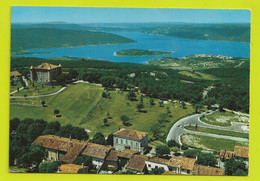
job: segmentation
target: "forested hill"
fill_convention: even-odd
[[[48,48],[71,47],[91,45],[110,44],[117,44],[130,43],[134,42],[133,40],[117,35],[109,33],[101,32],[84,31],[72,30],[66,30],[47,28],[13,28],[11,31],[11,50],[12,54],[21,52],[21,53],[25,50],[31,49]]]

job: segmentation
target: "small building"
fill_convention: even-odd
[[[124,169],[125,165],[126,164],[127,164],[130,159],[134,154],[138,154],[139,152],[134,151],[130,150],[125,150],[121,151],[117,150],[111,150],[106,158],[106,159],[103,165],[102,166],[101,170],[105,170],[109,172],[114,173],[115,171]]]
[[[62,66],[61,64],[57,65],[55,65],[48,63],[43,63],[37,66],[31,66],[30,69],[30,80],[33,81],[44,84],[47,84],[52,82],[57,79],[55,78],[62,73]]]
[[[50,161],[61,161],[65,163],[73,163],[75,160],[81,153],[85,148],[87,144],[87,142],[82,141],[53,135],[42,135],[44,136],[40,136],[33,142],[36,143],[40,143],[44,148],[48,149],[48,153],[47,160]]]
[[[168,166],[169,160],[155,157],[147,157],[149,158],[145,161],[146,165],[148,171],[153,171],[151,170],[157,168],[162,168],[166,171],[169,171]]]
[[[140,152],[142,154],[145,152],[148,147],[148,133],[134,130],[126,129],[122,129],[113,134],[113,144],[115,149],[118,150],[132,150]]]
[[[192,158],[182,157],[183,158],[177,157],[172,157],[169,161],[169,162],[168,166],[170,171],[173,171],[177,173],[178,174],[191,174],[193,170],[197,160]]]
[[[63,164],[59,167],[59,171],[58,169],[57,173],[70,174],[84,173],[88,173],[89,171],[88,172],[88,167],[83,165],[81,166],[82,165],[70,164]]]
[[[163,175],[177,175],[177,173],[173,171],[167,171],[162,174]]]
[[[22,74],[17,71],[14,71],[10,72],[10,80],[17,81],[21,79],[22,75]]]
[[[106,146],[93,143],[88,142],[85,148],[82,152],[81,155],[83,155],[88,156],[92,158],[92,163],[98,170],[101,167],[110,151],[111,151],[112,147],[110,146]]]
[[[126,169],[131,171],[136,174],[143,174],[147,173],[147,168],[145,162],[148,158],[148,156],[142,155],[133,155],[130,160],[126,166]]]
[[[224,173],[224,169],[213,167],[201,165],[195,165],[194,167],[193,174],[196,175],[212,176],[222,176]]]
[[[236,159],[244,161],[245,165],[246,163],[246,168],[248,168],[249,164],[249,149],[248,147],[240,146],[236,145],[234,148],[234,152],[235,156]]]

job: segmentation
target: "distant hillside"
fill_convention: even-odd
[[[133,40],[117,35],[109,33],[102,32],[82,31],[70,30],[66,30],[46,28],[13,28],[11,31],[11,50],[12,54],[22,53],[26,50],[31,49],[50,48],[69,47],[73,47],[90,45],[113,44],[119,44],[130,43],[134,42]]]

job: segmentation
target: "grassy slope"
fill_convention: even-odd
[[[213,76],[212,75],[199,72],[191,73],[193,72],[185,71],[180,71],[179,73],[183,75],[185,75],[189,76],[193,78],[199,79],[212,80],[216,80],[218,79]]]
[[[206,136],[191,135],[187,134],[189,135],[182,135],[181,137],[182,143],[186,144],[193,147],[205,149],[211,149],[219,151],[222,149],[227,150],[233,150],[235,145],[245,146],[249,146],[247,142],[241,142],[224,139],[210,137]],[[189,139],[190,141],[188,142],[184,141],[184,139],[185,137]],[[192,141],[195,140],[197,141]]]
[[[135,107],[139,101],[129,101],[126,98],[126,93],[124,92],[123,94],[112,91],[111,94],[111,99],[103,99],[100,103],[92,112],[86,120],[86,122],[81,126],[87,127],[91,130],[97,130],[101,132],[105,135],[107,135],[114,132],[120,128],[124,127],[130,129],[134,129],[149,132],[149,138],[152,134],[150,131],[151,126],[156,123],[158,119],[158,114],[166,112],[166,107],[170,107],[172,117],[169,118],[170,122],[168,123],[164,123],[165,127],[162,128],[163,132],[167,132],[168,130],[176,120],[186,115],[190,114],[194,111],[191,106],[187,106],[187,109],[182,109],[180,103],[169,103],[163,107],[159,107],[158,100],[155,100],[156,104],[151,109],[149,105],[149,98],[144,98],[145,111],[146,109],[148,113],[138,112]],[[128,127],[123,125],[120,119],[120,115],[126,115],[131,118],[130,123],[134,124]],[[106,126],[103,124],[103,120],[106,116],[108,110],[112,118],[107,121],[110,126]],[[127,104],[128,101],[129,106]]]
[[[238,117],[234,114],[230,112],[221,112],[217,111],[212,114],[208,115],[202,117],[201,120],[202,121],[208,124],[216,125],[221,126],[231,126],[231,122],[241,122],[248,123],[248,121],[244,120],[244,121],[240,118]],[[223,122],[217,121],[218,120],[223,120]]]
[[[229,131],[214,129],[203,127],[198,126],[195,130],[195,126],[185,126],[185,130],[186,129],[199,132],[203,132],[208,133],[221,135],[232,136],[236,137],[249,138],[249,134],[248,133],[244,133]]]
[[[37,98],[31,99],[19,99],[11,100],[11,103],[20,103],[39,106],[41,101],[41,100],[45,100],[47,107],[36,107],[15,105],[11,104],[10,109],[11,110],[10,114],[10,118],[18,117],[21,119],[28,118],[43,119],[47,121],[60,121],[61,124],[65,124],[69,123],[73,125],[78,125],[81,120],[89,110],[93,107],[96,102],[100,99],[103,88],[96,86],[92,85],[80,84],[76,84],[74,85],[70,85],[67,89],[60,93],[56,95],[48,97]],[[56,118],[53,113],[53,109],[59,109],[62,116],[61,118]]]
[[[11,43],[12,41],[11,47],[12,53],[21,53],[25,50],[31,49],[48,48],[70,47],[81,46],[91,45],[110,44],[130,43],[135,42],[127,38],[109,33],[101,32],[82,31],[70,30],[63,30],[47,28],[16,28],[11,30]]]
[[[50,97],[29,99],[19,99],[11,100],[10,113],[10,118],[18,117],[21,119],[28,118],[43,119],[47,121],[60,121],[62,125],[69,123],[74,125],[83,127],[92,131],[91,133],[92,137],[95,132],[101,132],[105,135],[115,132],[120,127],[124,127],[120,118],[121,115],[126,115],[131,118],[130,123],[134,124],[126,128],[149,132],[149,137],[152,135],[150,131],[151,126],[155,123],[157,123],[158,115],[166,112],[166,107],[170,107],[172,117],[169,118],[170,122],[164,124],[162,131],[166,133],[175,121],[180,118],[192,113],[194,111],[191,106],[187,105],[187,109],[182,109],[180,103],[169,103],[163,107],[159,107],[158,100],[155,100],[156,104],[150,109],[148,98],[144,98],[145,109],[148,113],[141,113],[136,111],[135,107],[138,101],[131,102],[126,99],[126,92],[120,93],[116,91],[111,91],[111,99],[103,98],[99,104],[94,108],[90,115],[86,118],[86,122],[79,124],[82,119],[97,102],[100,99],[103,88],[88,84],[78,84],[74,85],[71,85],[65,90],[59,94]],[[14,103],[20,103],[39,106],[42,99],[46,101],[47,107],[37,107],[14,105]],[[112,119],[107,120],[110,126],[105,126],[102,119],[105,118],[108,111],[110,112]],[[53,113],[53,109],[59,109],[62,116],[61,118],[56,118]],[[129,106],[125,103],[129,102]]]
[[[33,84],[28,81],[28,85],[27,89],[24,89],[20,91],[15,93],[15,94],[12,95],[17,96],[25,96],[23,95],[31,96],[42,95],[52,93],[57,91],[63,87],[61,86],[56,86],[52,87],[51,85],[43,85],[43,86],[42,88],[42,84],[36,83],[34,83],[34,87],[33,88]],[[37,90],[37,91],[35,90],[36,88]]]

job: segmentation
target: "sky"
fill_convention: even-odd
[[[60,21],[70,23],[134,23],[157,22],[172,22],[195,23],[250,23],[250,10],[238,10],[194,9],[175,9],[153,8],[100,8],[78,7],[44,7],[22,6],[13,6],[11,13],[11,23],[33,23],[56,22]]]

